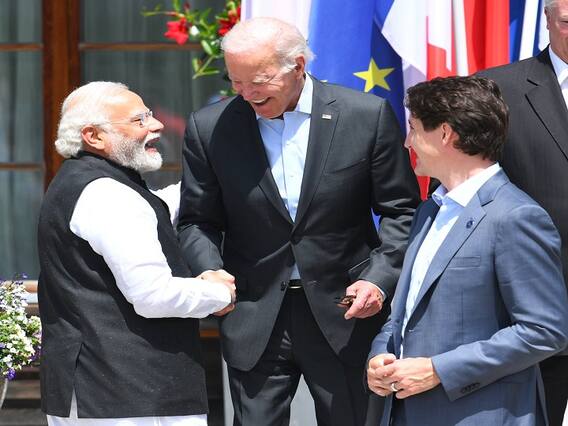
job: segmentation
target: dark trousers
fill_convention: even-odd
[[[391,416],[389,426],[406,426],[406,420],[405,403],[404,399],[397,399],[394,395],[392,401]]]
[[[273,331],[265,351],[253,369],[249,371],[240,371],[229,366],[228,370],[231,395],[235,414],[234,426],[284,426],[289,424],[290,416],[290,405],[297,388],[301,374],[303,375],[314,401],[318,426],[349,426],[378,425],[383,409],[375,404],[382,404],[382,400],[374,402],[372,419],[367,423],[367,410],[370,397],[365,390],[363,379],[364,365],[356,367],[344,365],[328,344],[316,323],[302,289],[288,289]]]
[[[540,362],[540,367],[545,389],[545,395],[549,426],[561,426],[563,421],[564,414],[566,409],[568,396],[568,356],[555,356]]]

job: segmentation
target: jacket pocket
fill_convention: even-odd
[[[481,265],[481,256],[471,256],[467,257],[454,257],[448,264],[447,268],[460,268],[477,267]]]

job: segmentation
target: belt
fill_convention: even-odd
[[[287,281],[283,281],[281,284],[281,290],[283,291],[287,289],[291,289],[294,290],[303,288],[301,279],[292,279]]]

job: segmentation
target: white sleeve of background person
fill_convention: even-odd
[[[243,0],[241,4],[241,16],[243,20],[249,19],[253,17],[275,17],[294,25],[299,29],[307,40],[309,36],[309,22],[311,7],[311,0]]]
[[[181,193],[180,194],[181,186],[181,181],[176,183],[157,190],[152,190],[150,191],[159,197],[167,204],[170,214],[170,219],[174,227],[177,226]]]
[[[76,204],[70,223],[70,229],[77,236],[87,241],[95,252],[103,257],[115,279],[117,286],[139,315],[150,318],[165,317],[187,317],[202,318],[223,308],[230,303],[231,297],[228,288],[220,283],[212,283],[201,279],[174,277],[163,252],[158,238],[156,214],[149,204],[136,191],[110,178],[102,178],[89,183],[84,189]]]

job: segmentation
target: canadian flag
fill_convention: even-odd
[[[509,2],[490,0],[390,0],[392,4],[383,26],[382,33],[402,59],[404,86],[409,87],[421,81],[453,75],[469,75],[479,70],[509,62]],[[419,178],[423,197],[427,189],[428,178]]]

